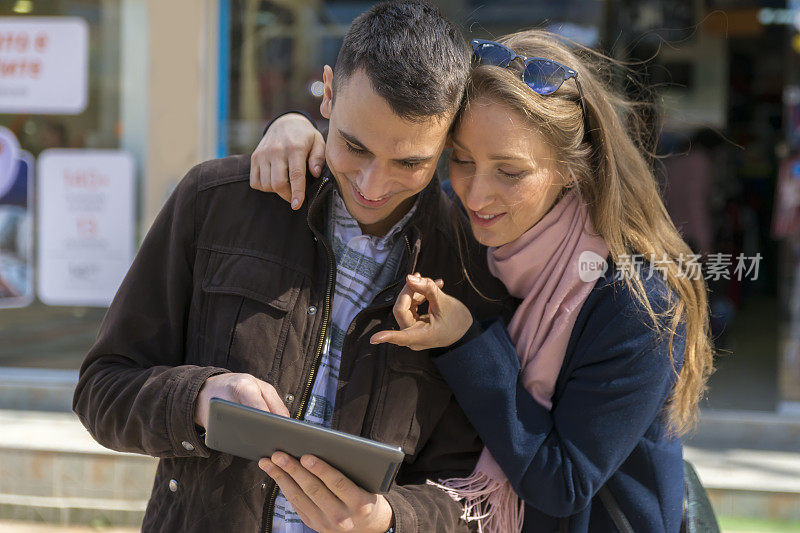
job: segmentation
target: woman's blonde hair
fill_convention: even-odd
[[[482,65],[474,67],[468,81],[462,113],[478,100],[488,99],[523,115],[551,146],[557,158],[557,166],[571,174],[574,185],[588,206],[594,228],[606,241],[613,261],[619,265],[636,254],[667,260],[658,265],[674,295],[667,311],[655,312],[639,275],[625,275],[626,283],[648,314],[656,328],[669,335],[670,361],[673,357],[673,338],[681,323],[685,324],[686,341],[683,364],[667,405],[669,428],[673,434],[684,434],[696,424],[699,403],[706,390],[706,382],[713,369],[713,350],[710,338],[707,286],[701,276],[688,276],[681,269],[682,260],[692,254],[668,215],[642,141],[647,130],[637,104],[612,90],[610,80],[612,61],[589,49],[565,42],[560,36],[543,30],[533,29],[512,34],[497,40],[520,55],[550,59],[576,70],[582,87],[590,134],[586,135],[579,93],[574,80],[567,80],[554,94],[543,96],[534,93],[521,79],[518,70]]]

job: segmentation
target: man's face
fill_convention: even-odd
[[[413,204],[415,196],[429,184],[435,171],[438,159],[444,147],[452,116],[432,117],[415,123],[397,116],[382,97],[375,92],[369,79],[363,71],[357,71],[337,87],[335,106],[332,100],[333,73],[327,65],[324,73],[325,91],[321,108],[322,115],[329,119],[329,130],[326,149],[326,159],[347,208],[366,234],[383,235],[406,214]]]

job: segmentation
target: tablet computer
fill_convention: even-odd
[[[218,398],[211,398],[210,403],[209,419],[205,440],[207,446],[212,449],[256,461],[263,457],[269,457],[276,451],[282,451],[298,459],[304,454],[311,454],[323,460],[344,474],[361,487],[371,493],[384,494],[389,491],[404,457],[403,449],[294,419],[273,414]]]

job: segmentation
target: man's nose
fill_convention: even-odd
[[[372,160],[367,167],[363,168],[359,177],[356,181],[360,192],[369,199],[377,199],[386,194],[385,185],[390,178],[388,174],[388,169],[377,160]]]

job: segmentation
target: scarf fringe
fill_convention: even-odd
[[[468,522],[477,521],[479,533],[508,533],[521,532],[524,519],[524,503],[516,494],[507,479],[502,482],[494,480],[482,472],[476,471],[466,478],[454,478],[442,480],[438,484],[428,479],[427,484],[435,486],[447,493],[452,499],[458,502],[464,501],[464,511],[461,518]]]

